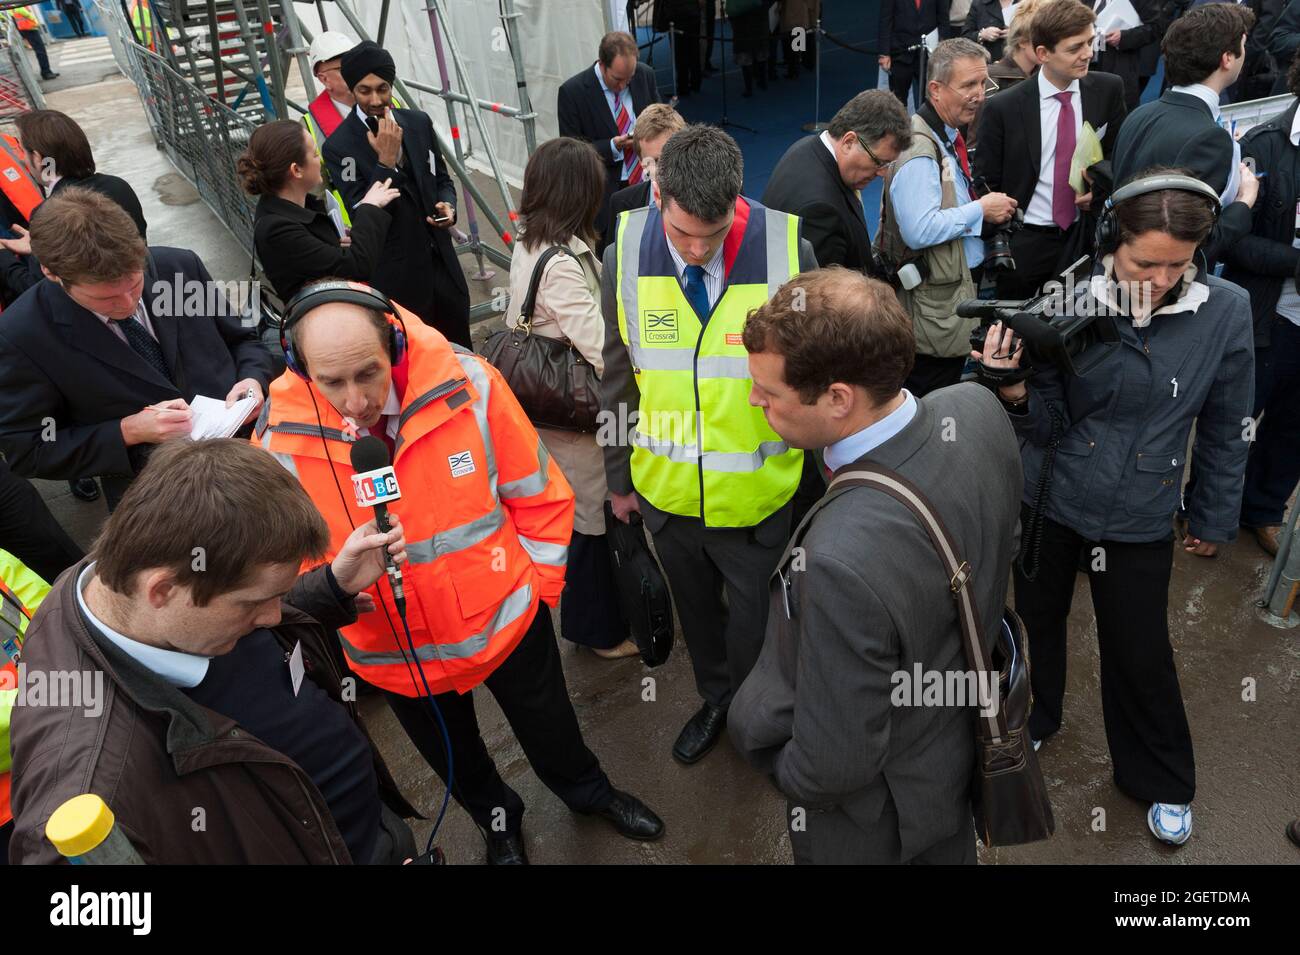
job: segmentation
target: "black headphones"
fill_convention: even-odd
[[[1095,249],[1098,256],[1114,252],[1120,243],[1120,229],[1116,206],[1128,200],[1144,194],[1170,189],[1190,192],[1211,200],[1213,207],[1213,215],[1216,221],[1221,211],[1220,199],[1213,189],[1200,180],[1186,175],[1171,173],[1162,173],[1136,179],[1119,188],[1109,198],[1099,219],[1095,235]]]
[[[377,311],[385,315],[389,326],[388,349],[390,363],[395,366],[401,363],[406,354],[407,336],[404,324],[392,302],[382,292],[361,283],[339,280],[322,280],[303,287],[285,306],[285,315],[279,330],[280,345],[284,353],[287,369],[303,380],[310,382],[311,378],[293,349],[288,333],[290,328],[316,307],[331,303],[348,303]]]

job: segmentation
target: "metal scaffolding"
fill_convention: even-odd
[[[318,91],[306,55],[314,32],[297,17],[293,3],[279,0],[128,0],[95,0],[104,18],[115,26],[109,37],[122,70],[137,84],[156,141],[248,252],[252,253],[252,204],[237,186],[235,164],[254,128],[269,119],[301,117]],[[446,105],[451,143],[434,130],[439,149],[460,187],[468,234],[457,233],[457,252],[475,257],[474,279],[493,276],[488,261],[508,269],[511,256],[482,241],[480,215],[509,251],[512,247],[519,214],[483,117],[485,111],[521,122],[529,156],[536,149],[536,120],[525,78],[514,0],[499,0],[500,15],[513,64],[519,100],[517,107],[480,98],[471,87],[460,48],[451,29],[444,0],[424,0],[438,70],[439,87],[399,77],[394,86],[403,103],[416,106],[422,102],[411,90],[440,97]],[[466,112],[506,215],[503,221],[470,176],[466,164],[473,156],[461,112]],[[317,0],[321,31],[331,29],[326,11],[332,8],[362,40],[371,38],[348,0]],[[302,104],[290,96],[291,59],[296,63],[304,94]],[[379,43],[387,33],[391,3],[383,0],[375,34]],[[492,302],[473,307],[472,320],[495,313]]]

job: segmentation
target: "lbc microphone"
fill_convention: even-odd
[[[386,533],[391,529],[386,504],[400,499],[400,492],[387,447],[379,438],[369,435],[357,440],[352,446],[350,456],[354,472],[352,479],[357,506],[374,508],[376,523],[381,532]],[[384,557],[395,603],[400,616],[405,617],[405,601],[402,574],[385,546]]]

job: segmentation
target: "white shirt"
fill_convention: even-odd
[[[634,131],[636,119],[630,88],[630,84],[617,94],[607,86],[599,60],[594,67],[598,83],[604,93],[617,129],[617,118],[620,101],[626,109],[629,119],[628,135]],[[620,173],[621,180],[626,181],[630,175],[632,161],[627,158],[622,151],[615,147],[613,137],[608,142],[611,157],[616,160],[622,160],[623,164]]]
[[[342,119],[346,119],[348,115],[352,111],[354,107],[334,99],[330,96],[330,101],[334,106]]]
[[[917,402],[910,392],[903,388],[904,400],[899,407],[871,425],[844,438],[827,447],[823,453],[824,463],[832,472],[860,458],[898,434],[911,422],[917,412]]]
[[[835,140],[830,136],[829,132],[824,130],[820,134],[819,139],[828,150],[832,156],[837,158]]]
[[[725,270],[723,260],[725,240],[704,267],[705,273],[704,279],[710,307],[714,306],[722,293],[725,282]],[[684,290],[686,285],[684,274],[687,264],[672,244],[671,240],[666,241],[672,258],[679,282]]]
[[[1300,293],[1297,289],[1294,274],[1284,280],[1276,307],[1276,312],[1285,317],[1293,323],[1300,326]],[[1290,131],[1289,139],[1293,146],[1300,147],[1300,110],[1298,110]],[[1293,248],[1300,248],[1300,238],[1293,238]],[[1297,221],[1300,222],[1300,201],[1297,201]]]
[[[157,341],[157,336],[154,330],[142,300],[137,305],[133,320],[141,324],[152,337]],[[118,321],[96,312],[92,312],[111,332],[123,342],[129,345],[126,335],[118,324]]]
[[[1171,86],[1169,91],[1194,96],[1207,104],[1216,123],[1220,122],[1221,112],[1219,102],[1221,96],[1212,89],[1200,83],[1183,86]],[[1240,183],[1238,166],[1241,160],[1240,146],[1234,134],[1233,139],[1233,154],[1231,171],[1223,193],[1220,197],[1221,206],[1225,206],[1235,201]]]
[[[1052,213],[1055,156],[1058,122],[1061,110],[1061,102],[1054,97],[1060,92],[1071,92],[1070,103],[1074,117],[1076,145],[1082,135],[1082,112],[1079,80],[1075,80],[1064,90],[1058,89],[1046,77],[1043,71],[1039,69],[1037,80],[1040,99],[1040,123],[1041,145],[1040,174],[1032,196],[1025,213],[1025,223],[1041,226],[1056,226]],[[1077,207],[1074,214],[1077,220],[1078,214]],[[1072,204],[1075,197],[1071,195]]]
[[[134,640],[110,628],[94,615],[85,602],[83,592],[95,565],[92,561],[82,572],[77,581],[76,594],[80,608],[92,625],[121,650],[137,662],[173,686],[183,688],[192,688],[198,686],[206,675],[211,658],[157,647]]]

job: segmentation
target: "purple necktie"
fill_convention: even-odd
[[[1054,222],[1064,231],[1073,224],[1076,214],[1075,193],[1069,182],[1071,163],[1076,144],[1074,113],[1071,102],[1072,92],[1064,91],[1053,95],[1060,103],[1057,125],[1057,133],[1054,160],[1052,200],[1052,214]]]

